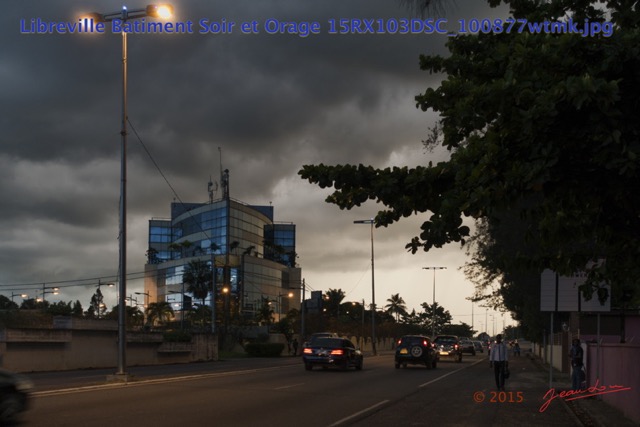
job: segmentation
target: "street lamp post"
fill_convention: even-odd
[[[146,292],[135,292],[136,295],[143,295],[145,296],[144,303],[144,316],[145,326],[146,324],[147,310],[149,305],[150,295],[150,293]]]
[[[127,32],[123,25],[122,36],[122,100],[121,123],[121,171],[120,194],[119,241],[119,276],[118,319],[118,365],[116,375],[126,380],[125,368],[126,364],[126,245],[126,215],[127,209],[126,186],[127,175],[126,160],[127,132],[127,85],[128,81],[127,68]],[[128,10],[124,5],[121,11],[105,14],[93,13],[89,15],[95,22],[110,22],[116,20],[124,22],[146,17],[167,18],[171,16],[173,12],[172,7],[167,5],[150,5],[143,9]]]
[[[14,298],[15,296],[19,296],[24,299],[25,298],[29,297],[28,296],[27,294],[21,293],[17,294],[13,293],[11,295],[11,301],[14,302]]]
[[[279,322],[281,320],[282,310],[282,297],[285,296],[289,298],[292,298],[294,294],[292,293],[294,292],[288,292],[287,294],[283,294],[279,293],[277,296],[278,310],[278,318]]]
[[[435,337],[435,319],[436,321],[435,310],[436,306],[435,305],[435,286],[436,288],[435,274],[436,270],[442,269],[446,269],[446,267],[442,267],[438,266],[439,267],[423,267],[423,269],[428,269],[426,270],[432,269],[433,271],[433,292],[432,319],[432,337]]]
[[[49,293],[54,295],[58,295],[59,288],[57,287],[46,287],[44,283],[43,285],[42,290],[42,302],[45,303],[45,295]],[[51,289],[51,291],[47,291],[47,289]]]
[[[373,355],[376,356],[377,354],[376,344],[375,321],[375,281],[374,258],[374,242],[373,235],[374,219],[372,218],[367,220],[358,220],[354,221],[354,224],[370,224],[371,246],[371,268],[372,276],[371,280],[372,290],[372,300],[371,304],[372,310],[372,321],[371,325],[372,343],[372,347]]]

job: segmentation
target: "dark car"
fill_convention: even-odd
[[[475,356],[476,352],[476,349],[474,344],[471,340],[462,338],[464,339],[460,339],[459,344],[461,348],[462,353],[467,353],[473,355],[471,356]]]
[[[310,335],[309,339],[304,343],[304,346],[313,345],[314,341],[319,338],[326,338],[333,337],[331,338],[336,338],[339,336],[335,333],[331,332],[317,332],[319,333],[314,333]]]
[[[436,346],[436,350],[441,358],[444,357],[452,357],[456,362],[460,363],[462,360],[462,351],[459,340],[458,336],[450,335],[439,335],[434,338],[434,343]]]
[[[476,351],[477,352],[483,353],[484,352],[484,348],[482,342],[478,340],[472,340],[473,343]]]
[[[314,366],[322,366],[323,368],[336,367],[345,370],[352,366],[357,370],[361,370],[363,366],[363,356],[361,351],[349,340],[344,338],[328,337],[320,337],[309,341],[303,349],[302,353],[304,365],[307,370],[312,370]]]
[[[432,343],[430,339],[424,336],[416,335],[408,335],[400,338],[397,342],[395,353],[395,367],[397,370],[401,366],[406,368],[408,364],[417,364],[424,365],[428,369],[436,368],[438,359],[438,355],[435,351]]]
[[[0,425],[5,425],[15,421],[18,414],[28,409],[30,393],[33,386],[32,382],[24,376],[8,371],[0,369]]]

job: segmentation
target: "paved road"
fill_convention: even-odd
[[[127,384],[105,384],[105,379],[113,370],[96,370],[30,374],[35,386],[33,408],[24,415],[24,425],[71,426],[153,425],[157,426],[192,423],[221,426],[289,425],[322,426],[390,426],[394,425],[483,426],[563,426],[634,425],[601,402],[568,403],[555,399],[544,412],[539,412],[549,387],[548,370],[526,357],[511,360],[512,376],[502,394],[496,392],[486,355],[466,356],[463,363],[441,361],[437,370],[427,370],[418,366],[395,370],[391,354],[365,358],[365,370],[344,372],[315,370],[307,373],[298,358],[258,359],[237,359],[211,363],[129,368],[133,380]],[[556,375],[556,387],[569,380],[566,376]]]

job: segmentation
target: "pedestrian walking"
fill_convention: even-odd
[[[579,339],[575,338],[572,342],[572,346],[569,352],[569,356],[572,368],[572,372],[571,376],[572,382],[572,390],[580,390],[582,387],[582,383],[584,380],[584,371],[583,360],[584,354]]]
[[[294,338],[292,343],[293,351],[293,356],[295,356],[297,355],[298,343],[297,338]]]
[[[502,341],[502,334],[497,334],[495,342],[492,347],[490,355],[490,367],[493,367],[496,385],[499,391],[504,391],[504,387],[506,375],[508,368],[508,349]]]

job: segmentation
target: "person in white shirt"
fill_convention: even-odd
[[[498,390],[504,391],[505,375],[504,377],[505,371],[508,366],[508,350],[506,346],[502,341],[502,334],[497,334],[495,344],[491,347],[490,360],[490,367],[494,367],[495,380]]]

